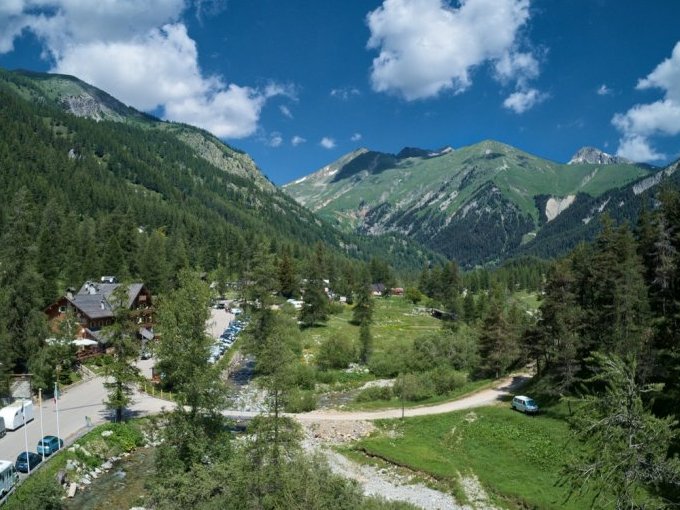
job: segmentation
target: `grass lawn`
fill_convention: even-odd
[[[417,307],[402,297],[374,298],[375,305],[371,327],[375,350],[381,350],[387,343],[397,340],[401,342],[411,342],[419,336],[441,330],[441,321],[424,312],[420,313],[416,311]],[[329,316],[328,321],[323,325],[303,330],[302,337],[306,352],[316,353],[319,344],[329,337],[342,335],[359,340],[359,327],[350,323],[352,316],[352,306],[346,305],[342,313]]]
[[[567,490],[556,486],[562,464],[574,446],[568,442],[568,427],[565,421],[546,416],[528,417],[504,406],[483,408],[440,415],[379,422],[381,431],[356,444],[356,449],[417,471],[423,472],[449,484],[459,494],[458,475],[475,474],[491,497],[504,506],[511,508],[578,509],[589,507],[589,501],[574,499],[565,502]]]

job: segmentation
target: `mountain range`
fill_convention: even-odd
[[[12,214],[12,200],[24,190],[33,208],[54,208],[49,221],[62,224],[47,230],[57,251],[63,249],[54,259],[70,258],[80,277],[90,278],[99,274],[138,274],[142,252],[154,235],[178,257],[187,258],[191,266],[209,270],[226,265],[236,272],[242,272],[254,250],[260,243],[292,247],[296,258],[301,259],[320,241],[341,258],[367,260],[378,255],[397,268],[411,270],[442,257],[394,233],[375,238],[339,231],[296,202],[267,179],[247,153],[231,147],[204,130],[183,124],[166,122],[126,106],[112,96],[72,76],[0,69],[0,186],[7,198],[0,207],[0,228],[7,228]],[[120,268],[105,265],[106,252],[120,253],[127,252]],[[156,257],[163,258],[163,251],[148,249]],[[55,281],[65,282],[70,278],[61,274]],[[66,237],[76,246],[64,246]],[[130,229],[140,233],[130,239]],[[94,242],[99,252],[90,246]]]
[[[590,222],[613,204],[606,200],[616,192],[639,189],[650,182],[659,183],[665,174],[651,165],[637,164],[590,147],[581,148],[567,164],[556,163],[530,154],[500,142],[488,140],[455,150],[448,146],[438,150],[406,148],[395,154],[381,153],[364,148],[353,151],[313,173],[282,186],[288,194],[323,218],[345,230],[371,235],[381,235],[387,232],[400,233],[458,262],[465,267],[498,262],[519,254],[558,255],[579,241],[591,238],[599,221]],[[639,204],[631,209],[632,216],[639,210]]]
[[[224,263],[223,257],[239,263],[257,240],[266,239],[305,251],[320,240],[347,257],[366,260],[379,255],[397,268],[411,270],[445,258],[455,259],[464,267],[495,263],[520,255],[555,256],[594,236],[604,212],[618,220],[634,221],[644,202],[651,203],[660,185],[678,180],[677,162],[663,169],[631,162],[590,147],[581,148],[566,165],[547,160],[490,139],[468,147],[429,149],[406,147],[394,154],[359,148],[313,173],[279,188],[266,178],[248,155],[199,128],[160,120],[129,107],[99,89],[71,76],[0,70],[0,164],[0,183],[9,198],[25,186],[35,198],[53,197],[66,215],[77,214],[81,225],[90,220],[110,231],[108,222],[123,210],[129,221],[145,232],[160,231],[171,243],[186,246],[193,264],[209,269]],[[7,202],[0,210],[0,225],[10,215]]]

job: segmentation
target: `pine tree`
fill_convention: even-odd
[[[189,420],[194,421],[200,413],[204,414],[220,407],[224,400],[226,390],[222,387],[219,376],[208,361],[212,339],[205,333],[205,324],[209,321],[210,289],[195,273],[185,270],[179,276],[180,286],[160,301],[158,308],[157,325],[160,335],[160,341],[157,349],[158,369],[166,375],[164,382],[168,388],[175,392],[179,403],[189,408]]]
[[[299,314],[299,319],[304,328],[313,326],[318,322],[327,320],[329,301],[324,289],[324,285],[322,269],[325,263],[325,255],[322,244],[318,244],[313,259],[308,263],[307,279],[303,287],[303,304]]]
[[[503,304],[502,290],[497,284],[492,288],[487,312],[483,320],[479,337],[479,349],[481,360],[481,369],[485,374],[498,377],[506,372],[517,360],[519,353],[518,339],[512,325],[507,319]]]
[[[370,275],[365,270],[362,274],[360,283],[355,290],[355,303],[353,309],[353,313],[352,322],[357,325],[370,324],[372,320],[374,304],[371,294]]]
[[[115,411],[115,422],[122,422],[125,408],[130,404],[134,385],[139,379],[139,369],[133,364],[139,354],[139,344],[136,337],[137,329],[132,312],[127,308],[128,296],[128,286],[122,283],[112,293],[110,304],[113,308],[114,318],[113,324],[103,329],[108,341],[107,345],[111,352],[112,361],[106,367],[107,381],[103,384],[108,391],[108,397],[105,403],[107,408]]]
[[[292,298],[298,295],[299,284],[298,283],[293,260],[289,249],[287,247],[283,252],[279,261],[278,268],[278,273],[279,287],[281,295],[286,298]]]
[[[373,351],[373,339],[370,330],[370,324],[367,322],[362,322],[360,326],[359,338],[360,350],[359,356],[361,362],[365,364],[370,357]]]
[[[581,361],[588,353],[583,351],[581,332],[583,328],[583,314],[574,291],[575,283],[569,258],[555,263],[548,276],[545,288],[545,294],[540,309],[537,340],[532,349],[538,356],[538,364],[539,372],[547,372],[553,382],[552,387],[559,395],[570,389],[577,377]]]

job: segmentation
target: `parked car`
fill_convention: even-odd
[[[512,399],[511,407],[515,410],[522,412],[526,414],[536,414],[539,412],[539,408],[535,401],[529,397],[525,396],[517,396]]]
[[[20,453],[17,457],[15,465],[16,470],[22,472],[26,473],[30,470],[34,469],[39,465],[42,460],[41,456],[34,452],[27,452],[25,451]]]
[[[36,448],[37,454],[43,454],[48,456],[62,448],[64,444],[63,440],[57,437],[52,435],[48,435],[43,437],[38,443]]]

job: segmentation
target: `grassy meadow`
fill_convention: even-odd
[[[459,477],[474,474],[493,500],[501,506],[510,508],[579,509],[590,507],[588,500],[572,498],[567,500],[568,490],[558,485],[562,464],[567,460],[574,445],[569,442],[568,425],[564,420],[544,415],[531,417],[512,411],[508,405],[504,405],[438,415],[379,422],[379,432],[355,444],[355,450],[428,475],[445,484],[456,494],[462,494]]]

